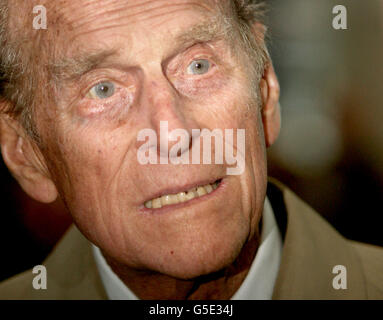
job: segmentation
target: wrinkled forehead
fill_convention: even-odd
[[[93,42],[101,43],[111,37],[120,37],[122,29],[127,40],[131,36],[140,37],[140,41],[148,41],[155,35],[170,38],[177,33],[177,29],[191,27],[201,21],[218,20],[217,18],[222,15],[223,7],[230,1],[222,0],[75,0],[33,0],[27,5],[29,10],[35,5],[42,5],[46,7],[48,26],[47,35],[55,44],[56,50],[63,47],[67,54],[78,47],[89,45]]]
[[[133,21],[137,21],[143,19],[154,19],[163,15],[169,16],[176,15],[185,10],[195,10],[199,8],[202,12],[206,10],[211,11],[217,10],[219,4],[226,2],[225,0],[145,0],[56,0],[45,0],[45,5],[57,18],[70,24],[74,27],[77,27],[91,21],[96,18],[105,15],[109,15],[111,19],[123,16],[128,17]]]
[[[46,7],[49,21],[52,27],[62,30],[68,30],[74,33],[79,32],[89,32],[98,28],[112,28],[123,21],[125,24],[145,26],[152,28],[157,25],[164,24],[181,16],[187,12],[193,12],[206,16],[220,13],[224,3],[229,2],[226,0],[75,0],[33,0],[37,5],[42,4]],[[155,33],[155,28],[150,30]]]
[[[207,18],[213,16],[222,16],[223,12],[228,10],[231,5],[232,1],[228,0],[75,0],[13,0],[9,3],[10,21],[10,25],[12,29],[28,34],[28,30],[26,30],[20,25],[26,26],[30,31],[34,32],[32,26],[32,21],[35,16],[34,8],[44,6],[47,10],[48,30],[46,34],[56,37],[62,32],[69,32],[74,36],[78,33],[85,33],[100,29],[112,28],[117,25],[123,23],[137,28],[138,22],[141,27],[146,25],[151,32],[156,32],[155,26],[162,25],[178,19],[180,21],[186,12],[193,12]]]

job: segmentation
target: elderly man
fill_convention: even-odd
[[[0,298],[7,299],[286,299],[292,298],[315,299],[383,298],[383,254],[381,249],[345,240],[336,231],[286,188],[267,179],[266,148],[274,143],[280,131],[279,85],[264,43],[265,29],[260,21],[261,8],[255,1],[235,0],[152,0],[6,1],[1,2],[1,144],[4,161],[25,192],[41,202],[52,202],[60,195],[74,220],[74,225],[43,264],[47,271],[47,289],[36,290],[32,284],[34,275],[30,270],[0,285]],[[205,157],[206,147],[196,143],[203,129],[223,133],[225,147],[234,151],[231,158],[226,151],[224,161],[176,162],[174,158],[187,160],[196,154]],[[33,7],[41,4],[45,6],[48,19],[48,30],[32,28]],[[242,162],[243,170],[229,175],[234,156],[237,163]],[[220,154],[216,135],[212,149],[216,161]],[[160,161],[140,162],[149,153]],[[189,133],[182,139],[175,139],[170,132]],[[155,133],[155,140],[148,139],[143,132]],[[233,136],[226,135],[227,130],[232,130]]]

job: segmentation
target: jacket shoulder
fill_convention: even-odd
[[[347,239],[341,234],[328,222],[303,201],[297,197],[294,193],[277,181],[272,179],[270,191],[274,193],[274,199],[282,198],[279,201],[280,205],[274,210],[278,215],[281,211],[286,221],[279,225],[285,225],[285,232],[283,252],[280,270],[273,297],[277,299],[339,299],[343,300],[368,299],[383,299],[383,248],[361,243]],[[347,290],[336,290],[333,285],[334,277],[333,268],[338,265],[346,266],[347,273]]]
[[[369,299],[383,299],[383,248],[369,244],[362,243],[354,241],[350,241],[351,246],[353,247],[359,258],[362,265],[364,271],[365,279],[367,286],[367,291]]]
[[[32,273],[32,270],[28,270],[7,280],[0,284],[0,300],[13,300],[17,299],[28,300],[74,300],[83,299],[92,300],[107,299],[93,256],[90,243],[75,226],[72,226],[58,243],[55,248],[42,264],[46,269],[46,276],[47,288],[38,290],[33,288],[33,280],[37,275]]]
[[[32,290],[34,290],[32,285],[33,277],[32,270],[28,270],[20,274],[14,276],[0,283],[0,300],[11,300],[20,299],[20,297],[25,297],[29,300],[28,293]]]

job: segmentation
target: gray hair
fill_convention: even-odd
[[[18,119],[25,129],[27,133],[33,137],[37,138],[37,134],[35,130],[33,119],[32,119],[35,94],[35,88],[34,84],[36,80],[35,73],[35,63],[33,63],[33,57],[24,53],[25,51],[22,44],[26,37],[16,37],[15,34],[10,35],[9,29],[9,11],[8,0],[0,0],[0,113],[4,113]],[[20,33],[19,29],[14,33]]]
[[[36,70],[37,65],[33,54],[26,54],[25,46],[22,38],[28,38],[20,36],[22,30],[17,30],[11,34],[9,26],[10,22],[9,15],[9,0],[0,0],[0,112],[19,120],[21,124],[29,135],[37,141],[39,137],[33,120],[34,108],[36,101],[36,86],[38,74],[42,74]],[[238,25],[242,42],[254,61],[255,70],[254,71],[258,79],[262,76],[268,57],[267,50],[262,41],[253,37],[251,33],[251,26],[256,22],[262,22],[264,15],[264,3],[259,0],[231,0],[231,5],[235,13],[235,19]]]

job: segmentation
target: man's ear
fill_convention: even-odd
[[[12,174],[26,193],[34,199],[44,203],[49,203],[55,201],[58,195],[56,187],[51,179],[40,150],[35,142],[24,131],[19,122],[9,117],[0,115],[0,139],[2,156],[5,163]]]
[[[279,135],[281,127],[281,117],[279,100],[280,94],[280,86],[271,61],[270,56],[265,68],[264,73],[260,82],[260,88],[262,103],[262,119],[263,123],[266,146],[269,147],[276,141]],[[263,24],[257,22],[252,25],[252,32],[259,45],[264,45],[265,36],[267,29]]]
[[[265,138],[266,146],[269,147],[274,144],[278,137],[280,132],[281,126],[281,116],[279,99],[280,91],[279,83],[272,64],[270,60],[265,69],[264,74],[260,82],[260,87],[262,102],[262,118]]]

